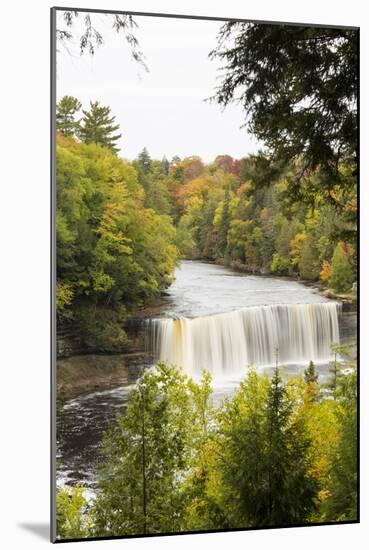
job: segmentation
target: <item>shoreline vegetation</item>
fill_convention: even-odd
[[[332,184],[332,202],[317,192],[313,201],[291,196],[291,188],[301,169],[301,159],[282,165],[263,153],[236,159],[222,154],[206,165],[198,156],[153,160],[145,148],[134,161],[119,158],[111,134],[119,129],[109,108],[92,101],[81,122],[76,119],[80,104],[77,99],[66,96],[59,101],[57,112],[57,203],[56,222],[57,244],[57,319],[59,332],[77,326],[83,349],[91,353],[123,353],[129,350],[129,343],[123,325],[135,311],[159,296],[171,283],[175,267],[184,258],[214,262],[247,272],[293,278],[325,287],[327,297],[354,301],[353,286],[356,280],[356,189],[351,167],[344,162],[340,166],[343,184]],[[304,181],[304,185],[318,185],[321,174],[318,167]]]
[[[58,397],[62,399],[95,389],[99,383],[106,389],[128,376],[128,369],[117,367],[115,357],[125,357],[137,351],[125,328],[130,319],[150,316],[171,283],[175,268],[183,258],[223,265],[244,273],[292,279],[315,288],[327,298],[339,300],[355,308],[356,291],[352,289],[356,276],[356,214],[355,189],[344,193],[345,205],[339,209],[324,202],[318,195],[314,207],[304,202],[294,203],[288,195],[289,180],[298,169],[299,162],[280,167],[262,153],[237,160],[225,154],[206,164],[198,157],[153,160],[146,149],[132,162],[119,158],[115,149],[99,135],[91,136],[88,131],[80,132],[76,109],[80,104],[75,98],[65,97],[58,103],[57,168],[57,307]],[[88,127],[106,127],[106,118],[112,121],[111,126],[117,130],[108,108],[99,106],[95,101],[85,116]],[[91,362],[91,356],[100,356],[99,362],[106,365],[106,377]],[[78,380],[78,368],[85,381],[84,389]],[[90,380],[83,376],[88,364]],[[334,193],[341,197],[339,186]],[[320,177],[317,171],[311,178]]]
[[[102,356],[111,358],[111,380],[118,376],[114,362],[119,356],[133,351],[125,327],[133,313],[158,299],[171,284],[175,268],[183,258],[214,262],[244,271],[297,279],[305,284],[317,285],[328,298],[339,299],[354,309],[357,277],[357,72],[358,34],[356,30],[285,25],[269,25],[231,21],[221,26],[208,60],[220,63],[221,75],[211,101],[224,108],[238,100],[247,129],[263,146],[263,151],[235,159],[224,151],[207,164],[198,156],[153,159],[145,146],[135,160],[121,159],[118,144],[125,131],[109,108],[92,98],[87,108],[76,97],[63,96],[56,106],[56,142],[57,332],[67,340],[73,333],[76,345],[96,361],[91,383],[102,384],[100,374],[105,368]],[[273,377],[260,375],[250,366],[237,390],[216,409],[212,403],[211,375],[205,372],[199,382],[185,376],[175,365],[159,364],[143,371],[129,394],[127,406],[104,435],[95,499],[87,501],[82,485],[60,487],[56,495],[57,539],[69,539],[255,527],[270,527],[357,520],[357,391],[356,360],[345,346],[332,343],[329,384],[323,387],[312,360],[302,376],[284,378],[277,357]],[[113,29],[124,34],[136,62],[144,62],[134,32],[135,20],[113,16]],[[81,53],[87,48],[91,52],[104,41],[86,16],[80,43]],[[61,41],[71,38],[76,12],[64,12],[65,29],[56,33]],[[72,388],[78,378],[70,363],[57,373],[62,384],[62,371]],[[79,364],[82,382],[91,375],[89,367]],[[144,146],[145,127],[140,127]]]
[[[313,207],[308,201],[293,202],[290,195],[291,181],[297,176],[300,161],[280,166],[262,152],[239,160],[226,155],[219,156],[211,163],[205,165],[199,157],[153,160],[145,148],[133,162],[119,158],[114,148],[101,138],[101,131],[107,127],[107,116],[113,129],[117,128],[108,108],[92,102],[90,111],[85,111],[85,125],[95,129],[96,135],[80,131],[81,123],[76,121],[76,99],[67,96],[58,103],[57,168],[57,317],[58,335],[68,331],[79,340],[78,353],[120,354],[132,351],[124,326],[128,319],[160,297],[171,283],[175,267],[183,258],[196,259],[226,265],[243,272],[281,277],[290,277],[303,283],[316,285],[327,297],[347,302],[355,302],[356,258],[356,189],[354,183],[344,187],[334,186],[334,196],[340,200],[340,206],[329,204],[317,193]],[[320,174],[318,168],[310,177],[315,183]],[[58,357],[65,357],[62,347],[58,349]],[[343,163],[341,169],[344,175],[348,169]]]
[[[116,420],[104,437],[101,465],[97,469],[98,485],[94,500],[87,500],[83,485],[61,487],[58,492],[58,533],[61,538],[98,537],[120,535],[123,527],[126,535],[253,527],[295,525],[312,522],[355,521],[357,505],[356,438],[356,365],[347,355],[346,374],[337,360],[331,362],[329,383],[322,386],[312,361],[301,376],[283,377],[277,361],[272,378],[257,373],[251,366],[238,387],[217,409],[212,402],[211,374],[204,372],[200,381],[193,381],[173,365],[158,364],[152,369],[146,371],[129,394],[125,413],[117,415]],[[346,354],[348,350],[336,345],[334,351]]]

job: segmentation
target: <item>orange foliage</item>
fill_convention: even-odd
[[[329,262],[330,261],[324,260],[322,265],[322,269],[320,273],[320,278],[324,283],[328,284],[331,278],[332,272],[331,263]]]

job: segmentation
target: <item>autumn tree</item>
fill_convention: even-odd
[[[243,106],[249,131],[268,146],[274,159],[283,163],[300,160],[301,165],[295,176],[290,178],[288,190],[295,201],[306,201],[314,205],[317,195],[343,209],[345,202],[336,189],[344,189],[349,194],[356,182],[351,178],[357,172],[357,78],[358,32],[354,29],[295,26],[237,22],[224,23],[219,33],[217,47],[210,53],[210,57],[223,63],[223,78],[213,98],[223,107],[237,100]],[[340,166],[343,162],[351,164],[351,174],[342,174]],[[319,166],[319,177],[314,180],[309,178]]]
[[[58,489],[56,497],[56,530],[57,538],[62,540],[69,539],[82,539],[90,536],[91,518],[87,512],[88,508],[88,504],[83,486],[78,485],[74,487],[63,486]]]
[[[120,159],[109,149],[98,145],[80,143],[59,134],[57,148],[57,210],[56,214],[58,313],[60,321],[77,323],[82,332],[84,345],[90,350],[117,352],[125,350],[128,342],[122,326],[127,313],[161,291],[170,284],[178,253],[175,243],[176,233],[170,218],[144,206],[144,192],[138,181],[136,169]]]
[[[325,284],[329,284],[332,274],[331,264],[328,260],[324,260],[322,266],[320,273],[320,278]]]

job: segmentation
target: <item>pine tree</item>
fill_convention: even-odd
[[[250,368],[246,378],[241,384],[240,388],[233,398],[226,405],[223,414],[220,418],[220,427],[219,431],[222,435],[219,443],[222,459],[219,463],[220,477],[222,481],[220,485],[220,505],[227,520],[222,527],[251,527],[265,524],[268,500],[265,462],[266,436],[266,401],[269,382],[265,376],[259,376],[254,368]]]
[[[222,459],[219,464],[221,481],[221,505],[229,522],[228,527],[246,527],[291,525],[305,522],[314,508],[314,499],[317,489],[316,479],[311,475],[310,443],[304,418],[296,414],[298,403],[283,383],[277,365],[271,381],[257,375],[255,371],[251,370],[237,395],[227,404],[221,429],[225,436],[225,440],[221,442]]]
[[[317,384],[318,380],[318,376],[319,376],[315,368],[315,363],[311,360],[307,368],[304,372],[304,377],[306,384]]]
[[[316,370],[314,362],[311,360],[307,368],[304,372],[304,378],[306,385],[306,392],[305,394],[307,401],[313,402],[318,400],[319,396],[318,373]]]
[[[161,163],[162,169],[164,175],[168,175],[169,171],[170,164],[166,156],[163,156]]]
[[[266,511],[264,524],[272,526],[297,524],[306,521],[309,515],[314,508],[314,499],[317,488],[315,479],[309,473],[309,462],[308,457],[310,442],[306,435],[303,423],[292,422],[293,403],[280,376],[279,369],[277,364],[269,389],[266,410],[267,425],[266,458],[265,463],[267,475],[267,494]]]
[[[339,379],[337,389],[337,401],[336,414],[340,430],[339,439],[333,451],[328,487],[330,495],[325,504],[326,518],[331,521],[350,521],[358,519],[358,507],[357,496],[358,485],[357,481],[358,468],[357,445],[357,378],[356,367],[352,364],[352,373]]]
[[[333,360],[329,362],[329,371],[331,376],[326,386],[332,391],[334,398],[336,398],[336,392],[337,388],[338,380],[342,375],[342,366],[338,358],[342,354],[347,353],[347,347],[343,345],[338,344],[334,343],[331,346],[331,350],[334,356]]]
[[[98,101],[94,102],[90,102],[90,111],[83,110],[83,116],[79,132],[79,136],[82,142],[87,143],[94,143],[108,148],[117,153],[119,149],[116,144],[122,135],[114,133],[120,128],[119,124],[115,124],[115,116],[111,116],[111,112],[110,107],[100,105]]]
[[[77,135],[79,127],[79,121],[75,120],[76,115],[81,108],[81,104],[77,98],[70,96],[65,96],[57,103],[56,114],[56,126],[59,131],[67,136]]]
[[[146,174],[150,171],[151,163],[151,158],[145,146],[138,156],[138,165],[144,174]]]

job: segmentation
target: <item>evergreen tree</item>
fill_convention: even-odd
[[[349,290],[351,287],[354,279],[349,257],[349,249],[348,245],[340,241],[335,248],[332,260],[332,267],[331,265],[332,273],[330,283],[334,290],[338,292],[343,292]]]
[[[356,104],[358,87],[357,82],[358,30],[342,29],[267,25],[241,22],[227,22],[220,28],[216,49],[209,54],[211,58],[222,62],[222,80],[216,91],[214,99],[223,106],[231,104],[236,98],[244,110],[249,130],[268,147],[273,158],[285,163],[303,156],[303,172],[312,174],[316,168],[320,166],[320,179],[310,179],[308,193],[303,188],[303,178],[295,176],[289,180],[287,190],[292,200],[314,204],[317,194],[328,201],[336,201],[336,208],[345,209],[345,204],[340,202],[340,194],[333,198],[332,189],[337,183],[349,192],[356,187],[355,175],[357,170],[357,127]],[[347,174],[341,174],[340,163],[349,161],[350,169]],[[333,98],[327,104],[327,92]],[[314,78],[319,73],[319,79]]]
[[[139,168],[144,174],[148,174],[150,170],[151,164],[151,158],[146,147],[144,147],[140,154],[138,156],[138,164]]]
[[[278,366],[276,367],[268,393],[266,409],[267,426],[266,435],[266,470],[267,474],[265,524],[270,526],[296,524],[306,521],[314,507],[314,499],[317,488],[316,481],[309,472],[309,454],[310,442],[305,432],[303,423],[292,421],[293,403],[280,376]]]
[[[318,380],[318,376],[319,376],[316,370],[314,362],[311,360],[307,368],[304,372],[304,377],[306,384],[317,384]]]
[[[238,394],[226,405],[224,417],[221,428],[225,438],[219,445],[223,456],[218,466],[221,473],[221,505],[230,527],[245,527],[288,525],[306,522],[314,507],[314,499],[317,489],[317,483],[311,473],[310,444],[304,419],[296,414],[298,403],[287,390],[276,367],[274,375],[271,381],[258,376],[254,371],[250,371]]]
[[[165,155],[162,159],[161,163],[162,167],[163,174],[167,176],[169,172],[170,163],[169,162]]]
[[[326,386],[332,391],[335,399],[336,397],[336,392],[337,388],[338,380],[342,375],[342,367],[341,363],[337,358],[342,354],[347,353],[347,349],[346,346],[334,343],[331,346],[331,350],[333,354],[334,358],[333,360],[329,362],[329,371],[331,376]]]
[[[79,122],[75,119],[76,115],[81,108],[81,104],[77,98],[70,96],[65,96],[61,98],[57,105],[56,112],[56,126],[58,130],[62,133],[67,136],[76,135],[79,129]]]
[[[324,507],[326,514],[326,519],[333,521],[350,521],[358,519],[358,505],[357,498],[358,482],[357,475],[358,471],[357,448],[357,378],[355,366],[353,366],[353,372],[347,376],[343,377],[338,381],[337,390],[337,401],[336,414],[340,431],[339,438],[332,455],[329,488],[330,496],[326,502]]]
[[[82,142],[89,144],[90,143],[94,143],[110,149],[117,154],[119,150],[116,143],[121,138],[122,134],[118,134],[114,133],[120,128],[119,124],[115,124],[115,116],[111,116],[111,112],[110,107],[100,105],[98,101],[94,102],[90,102],[90,110],[88,111],[82,110],[83,114],[79,131],[79,136]]]
[[[307,368],[304,372],[304,378],[306,385],[306,390],[305,397],[308,402],[318,401],[319,397],[318,372],[317,372],[313,361],[311,360]]]

